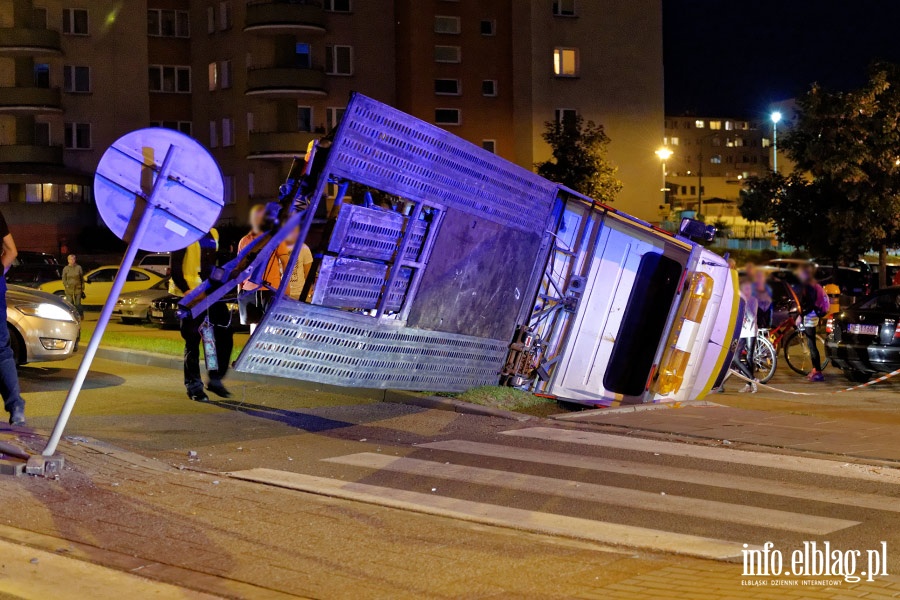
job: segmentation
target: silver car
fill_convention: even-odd
[[[20,286],[10,285],[7,290],[7,322],[10,332],[12,348],[18,365],[33,362],[62,360],[71,356],[77,348],[80,336],[80,317],[74,307],[61,298],[51,294]]]
[[[149,312],[151,303],[155,300],[170,295],[168,290],[169,286],[169,279],[165,278],[148,289],[134,292],[129,292],[121,294],[113,311],[113,315],[120,317],[123,323],[150,321],[150,316]]]

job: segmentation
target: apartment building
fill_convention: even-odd
[[[249,205],[275,198],[293,157],[337,126],[352,90],[398,107],[528,168],[549,157],[549,149],[541,137],[547,122],[574,112],[604,125],[612,140],[610,155],[625,186],[616,205],[640,217],[655,221],[659,202],[658,163],[654,153],[663,137],[662,0],[227,0],[55,0],[0,0],[0,202],[27,248],[53,249],[96,221],[91,192],[92,173],[105,148],[125,132],[150,125],[175,128],[204,142],[220,164],[226,183],[225,223],[243,224]]]

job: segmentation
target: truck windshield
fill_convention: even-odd
[[[677,291],[683,268],[677,261],[656,253],[648,253],[643,255],[638,269],[619,331],[614,344],[603,382],[606,389],[619,394],[638,396],[644,392],[653,363]]]

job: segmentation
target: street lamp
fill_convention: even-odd
[[[773,125],[773,169],[776,174],[778,172],[777,157],[778,148],[777,147],[777,124],[781,121],[782,117],[782,112],[776,111],[771,114],[771,118]]]
[[[663,147],[654,152],[662,162],[662,182],[663,184],[661,190],[664,195],[664,204],[668,202],[667,192],[669,191],[666,180],[667,174],[667,160],[674,154],[668,147]]]

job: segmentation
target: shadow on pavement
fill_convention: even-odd
[[[76,369],[29,366],[25,366],[18,369],[20,384],[24,393],[64,391],[69,389],[76,373]],[[99,389],[119,386],[125,384],[125,379],[115,374],[91,371],[84,384],[83,389]]]
[[[230,400],[211,401],[210,404],[229,410],[243,413],[247,415],[277,422],[311,433],[317,433],[336,429],[356,426],[356,423],[336,420],[305,413],[255,404]]]

